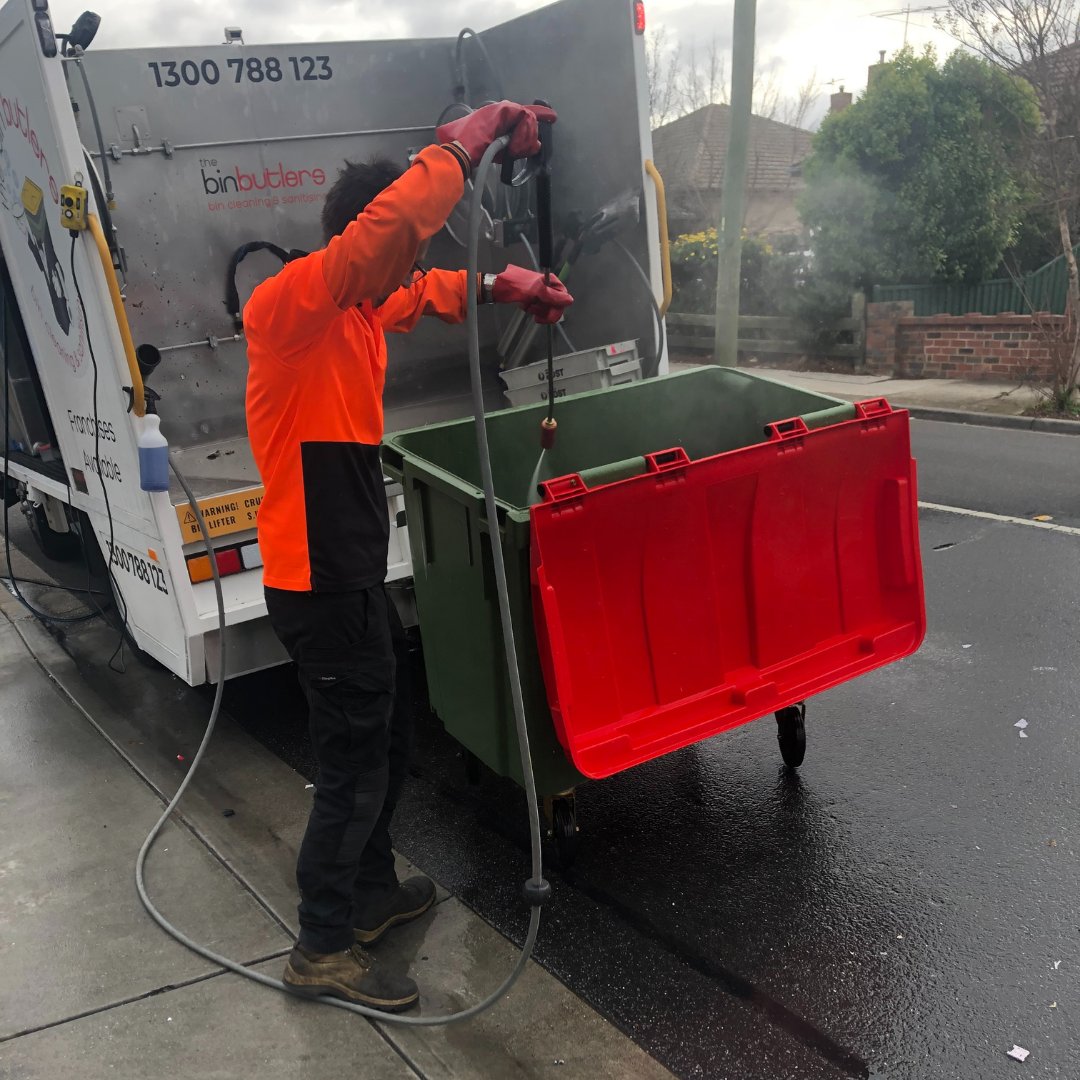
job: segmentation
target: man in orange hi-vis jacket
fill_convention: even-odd
[[[484,302],[516,303],[540,322],[554,323],[573,300],[559,281],[515,266],[472,282],[465,271],[413,271],[430,238],[441,229],[484,152],[499,136],[510,135],[509,155],[524,158],[539,152],[538,120],[554,122],[552,110],[501,101],[445,126],[403,173],[387,160],[347,166],[328,195],[322,217],[327,247],[289,263],[255,290],[243,313],[248,348],[247,419],[251,445],[265,488],[258,524],[268,613],[274,629],[298,667],[318,770],[314,802],[298,858],[300,936],[285,969],[284,981],[300,992],[330,994],[385,1010],[407,1009],[418,1001],[417,985],[405,974],[381,969],[362,948],[393,926],[420,916],[434,902],[434,884],[424,876],[397,881],[388,825],[404,778],[408,750],[403,710],[394,710],[395,664],[391,633],[392,606],[385,592],[389,527],[379,447],[384,432],[382,399],[387,359],[384,332],[407,332],[426,314],[454,324],[465,320],[469,288]]]

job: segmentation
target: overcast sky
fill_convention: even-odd
[[[248,43],[452,35],[466,24],[479,30],[544,5],[544,0],[318,0],[145,0],[140,6],[125,0],[88,0],[103,19],[96,45],[108,47],[179,44],[190,45],[220,43],[223,25],[241,25]],[[878,17],[875,13],[896,11],[906,0],[758,0],[757,66],[774,74],[783,92],[792,93],[815,71],[825,97],[837,87],[828,84],[841,81],[857,92],[865,86],[867,67],[883,48],[890,54],[902,46],[905,32],[904,16]],[[714,34],[724,43],[730,42],[732,13],[731,2],[712,3],[701,0],[645,0],[650,27],[666,26],[672,39],[706,44]],[[917,47],[933,42],[944,55],[955,43],[933,29],[933,14],[915,11],[909,16],[908,41]],[[81,0],[53,0],[51,7],[57,29],[69,25],[83,8]],[[914,9],[928,7],[934,0],[910,0]]]

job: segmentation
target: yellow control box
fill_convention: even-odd
[[[87,227],[87,192],[84,187],[73,185],[63,185],[60,190],[60,219],[62,227],[71,231],[81,231]]]

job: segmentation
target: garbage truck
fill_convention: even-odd
[[[0,7],[0,292],[3,309],[5,503],[18,502],[47,553],[101,552],[127,629],[138,647],[194,686],[285,661],[266,618],[256,522],[262,493],[245,430],[243,303],[254,287],[292,254],[318,244],[320,202],[343,162],[381,154],[403,161],[432,140],[439,123],[499,98],[551,102],[559,117],[547,166],[555,266],[576,297],[553,350],[530,321],[489,310],[467,346],[460,329],[434,322],[391,344],[383,460],[391,527],[389,583],[421,634],[431,707],[472,759],[523,782],[515,723],[523,709],[535,780],[556,839],[570,852],[576,833],[572,788],[583,779],[605,777],[772,714],[785,764],[798,767],[805,751],[805,699],[916,651],[925,632],[915,470],[906,415],[880,399],[849,403],[725,367],[669,372],[662,317],[670,296],[662,180],[652,163],[641,0],[563,0],[478,33],[467,27],[453,39],[269,45],[246,44],[258,28],[230,27],[216,46],[95,50],[96,16],[85,12],[67,32],[53,26],[47,0],[9,0]],[[497,169],[467,194],[431,247],[430,262],[456,269],[478,235],[483,267],[538,264],[538,176],[528,163]],[[140,482],[138,449],[158,425],[188,486],[148,492]],[[538,426],[555,418],[558,437],[538,458]],[[477,462],[477,433],[492,446],[490,477]],[[219,670],[220,624],[229,638],[227,670]]]
[[[244,427],[245,346],[240,312],[254,285],[280,268],[280,254],[319,246],[321,202],[344,162],[384,155],[401,162],[434,139],[435,126],[489,100],[546,98],[559,110],[558,158],[568,164],[553,173],[553,200],[578,303],[560,334],[559,350],[571,360],[554,393],[666,370],[655,308],[664,292],[655,171],[652,167],[641,4],[625,0],[567,0],[478,33],[468,28],[455,38],[254,46],[258,26],[228,28],[223,43],[198,47],[95,49],[96,17],[87,12],[71,29],[55,25],[46,0],[7,0],[0,8],[0,254],[6,399],[5,499],[17,500],[47,555],[75,554],[81,541],[105,554],[128,632],[139,648],[192,685],[263,668],[286,659],[265,618],[256,524],[262,491]],[[389,431],[468,412],[468,369],[460,330],[430,319],[413,334],[393,340],[385,406]],[[208,559],[191,506],[177,485],[164,494],[141,490],[137,450],[148,400],[208,522],[222,575],[229,633],[228,672],[215,671],[217,612]],[[496,271],[509,262],[530,265],[532,200],[529,184],[494,185],[486,200],[482,264]],[[530,370],[544,343],[520,320],[496,321],[483,326],[491,406],[509,405],[500,370],[516,376],[515,401],[548,392]],[[408,582],[413,574],[401,485],[387,480],[391,525],[389,581]],[[433,244],[427,261],[446,268],[464,267],[464,205]],[[75,187],[100,228],[96,243],[65,230],[61,210]]]

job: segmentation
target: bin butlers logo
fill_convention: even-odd
[[[204,193],[209,196],[217,196],[297,189],[309,184],[321,187],[326,184],[326,172],[321,168],[287,168],[280,162],[274,166],[268,166],[257,172],[245,172],[239,166],[221,167],[216,159],[200,159],[200,167]]]
[[[81,314],[73,315],[67,292],[67,272],[53,239],[51,219],[54,205],[59,203],[59,189],[46,148],[56,148],[50,128],[42,127],[40,135],[26,103],[0,89],[0,206],[11,219],[10,246],[5,253],[9,261],[19,266],[30,297],[40,316],[38,320],[28,318],[28,306],[22,311],[34,334],[46,333],[55,351],[76,376],[84,374],[86,349],[85,328]],[[39,338],[34,347],[45,347]]]
[[[16,95],[13,99],[0,91],[0,113],[6,126],[18,132],[29,145],[35,162],[42,174],[48,178],[48,189],[54,204],[59,205],[59,189],[55,178],[52,174],[48,159],[39,139],[38,134],[31,122],[29,108],[21,102]]]

